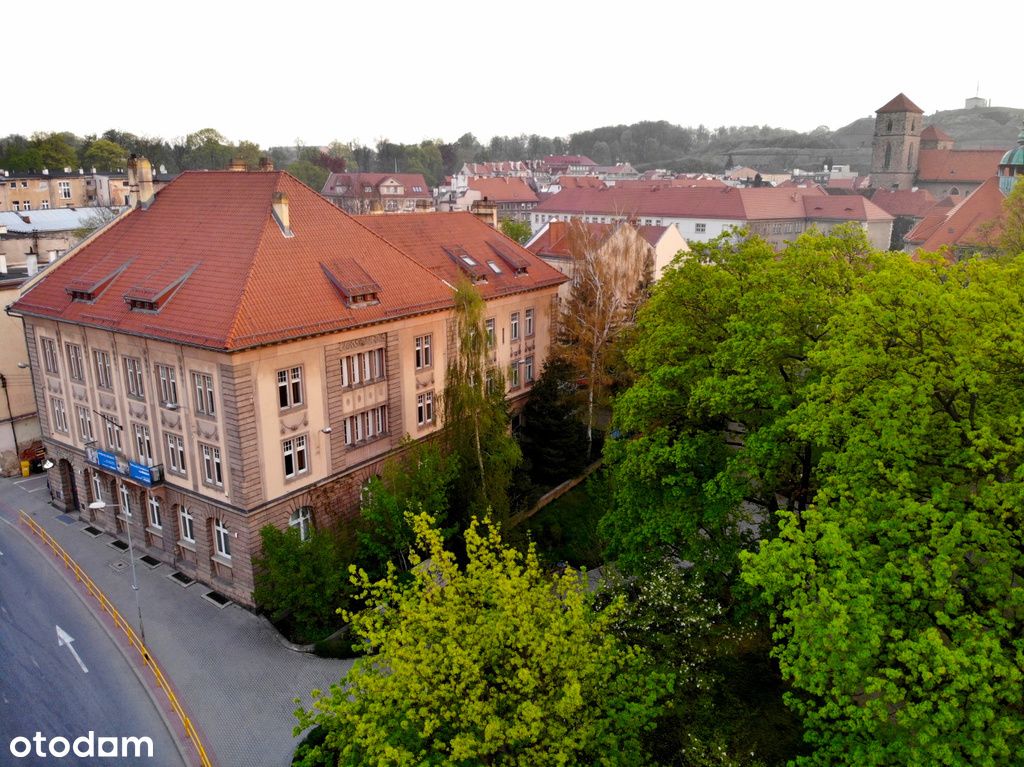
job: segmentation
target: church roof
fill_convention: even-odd
[[[943,130],[937,126],[933,125],[928,125],[921,133],[920,137],[922,141],[953,141],[953,138]]]
[[[911,112],[919,114],[923,114],[923,110],[916,106],[905,94],[900,93],[886,104],[875,111],[878,113],[898,113]]]
[[[980,182],[995,175],[1001,158],[1004,154],[1001,150],[920,149],[917,176],[918,182]]]

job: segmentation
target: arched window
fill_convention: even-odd
[[[949,190],[949,194],[952,195],[959,195],[960,193],[959,188],[954,186]]]
[[[891,144],[887,143],[886,148],[884,162],[884,167],[887,171],[890,168],[891,164],[892,148]]]
[[[214,526],[215,534],[216,553],[226,559],[231,559],[230,540],[230,533],[226,524],[223,520],[217,519]]]
[[[893,129],[893,120],[890,118],[887,122],[887,126],[886,130],[891,133]]]
[[[298,529],[301,542],[309,539],[312,527],[312,506],[302,506],[291,514],[289,520],[289,528],[294,528]]]
[[[184,505],[180,505],[178,510],[179,528],[180,539],[191,544],[195,544],[194,527],[194,518],[188,507]]]

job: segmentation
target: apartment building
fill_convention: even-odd
[[[470,214],[352,218],[285,172],[186,172],[154,197],[140,179],[140,205],[49,269],[15,303],[12,311],[23,317],[43,440],[52,461],[51,486],[63,507],[116,536],[127,531],[146,553],[244,604],[252,604],[252,555],[259,550],[259,529],[267,524],[301,529],[330,524],[356,511],[361,488],[407,435],[420,439],[437,431],[451,339],[453,286],[463,275],[477,284],[487,301],[496,362],[508,368],[510,397],[524,397],[547,355],[560,274]],[[372,223],[408,220],[407,231]],[[107,507],[88,509],[98,499]]]

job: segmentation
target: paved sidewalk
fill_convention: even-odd
[[[169,678],[193,722],[202,735],[206,749],[218,767],[274,767],[288,765],[297,740],[291,736],[296,696],[308,703],[311,688],[326,689],[346,672],[352,661],[323,659],[289,650],[279,642],[277,633],[266,620],[234,604],[221,609],[201,597],[208,589],[197,583],[185,589],[167,577],[173,569],[164,563],[152,570],[135,560],[147,644]],[[108,545],[115,538],[105,533],[94,539],[82,531],[87,525],[51,506],[43,475],[26,479],[0,479],[0,512],[15,522],[17,510],[25,510],[55,538],[103,590],[125,619],[138,629],[127,554]]]

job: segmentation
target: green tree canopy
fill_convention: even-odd
[[[820,444],[823,483],[813,508],[782,514],[781,534],[748,559],[745,577],[773,606],[777,658],[796,691],[791,701],[804,720],[813,753],[801,765],[997,765],[1014,763],[1024,751],[1024,550],[1021,532],[1024,478],[1024,263],[974,260],[950,266],[939,259],[910,261],[900,256],[870,275],[833,317],[827,336],[808,357],[821,373],[793,418],[796,437]]]
[[[521,244],[525,244],[532,236],[532,230],[529,222],[512,219],[503,219],[500,224],[500,228],[503,234]]]
[[[574,367],[561,357],[549,356],[540,376],[532,388],[522,414],[523,425],[519,432],[519,441],[524,457],[529,465],[532,479],[540,485],[553,486],[580,473],[587,466],[587,444],[585,427],[580,419],[576,402],[577,378]]]
[[[85,150],[83,159],[87,167],[109,172],[124,169],[127,163],[128,153],[125,148],[102,137],[91,142]]]
[[[643,653],[619,641],[610,629],[618,611],[617,603],[596,612],[577,572],[548,579],[531,550],[525,555],[503,546],[496,528],[472,522],[466,532],[467,564],[461,569],[428,515],[420,514],[412,523],[427,560],[414,559],[413,581],[403,588],[394,572],[375,584],[363,573],[357,578],[371,608],[353,617],[353,627],[372,655],[358,659],[344,679],[324,695],[315,690],[311,709],[299,709],[297,733],[316,724],[328,729],[326,747],[340,753],[338,764],[355,767],[401,765],[465,766],[644,765],[644,738],[657,712],[657,703],[671,683],[664,675],[648,670]]]

